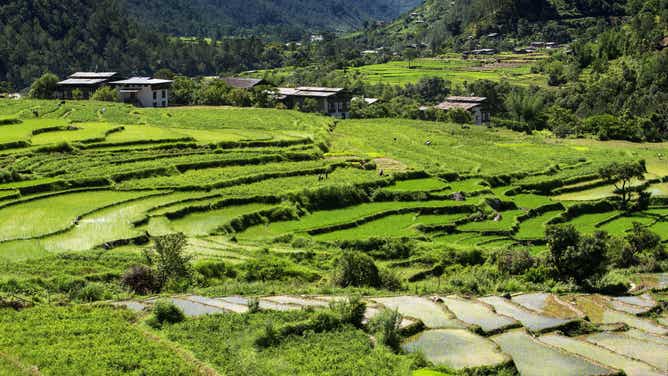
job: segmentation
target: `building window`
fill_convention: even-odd
[[[163,99],[166,98],[166,90],[162,90],[162,97]]]
[[[154,91],[153,94],[153,99],[156,100],[157,100],[157,92]]]

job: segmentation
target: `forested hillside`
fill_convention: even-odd
[[[617,19],[626,15],[626,0],[599,1],[595,0],[458,0],[452,1],[428,0],[411,15],[406,15],[392,24],[366,36],[371,39],[378,38],[377,43],[390,43],[410,39],[429,44],[432,47],[439,47],[450,39],[450,44],[461,45],[469,41],[469,36],[475,37],[489,33],[500,33],[500,39],[529,40],[550,40],[558,42],[566,42],[580,35],[583,30],[602,23],[610,25]]]
[[[170,34],[184,36],[213,37],[219,38],[228,35],[244,35],[259,34],[284,39],[299,39],[309,32],[318,31],[347,31],[361,27],[364,23],[378,20],[389,21],[420,4],[422,0],[369,0],[365,1],[347,0],[322,1],[314,0],[252,0],[248,1],[236,0],[168,0],[160,2],[145,0],[127,0],[129,11],[145,24],[157,30]]]
[[[0,82],[7,81],[12,89],[21,90],[47,70],[62,77],[76,70],[114,70],[126,75],[149,75],[161,68],[188,75],[216,74],[224,71],[268,67],[281,64],[281,58],[271,54],[262,42],[254,38],[225,40],[215,44],[185,42],[154,32],[146,31],[142,25],[129,18],[123,4],[117,0],[72,0],[65,3],[57,0],[10,0],[0,6]]]

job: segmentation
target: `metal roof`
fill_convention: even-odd
[[[75,72],[75,73],[69,76],[69,78],[92,79],[100,79],[104,78],[109,79],[118,74],[116,73],[118,72]]]
[[[481,103],[487,100],[487,98],[485,97],[462,96],[451,96],[446,98],[446,102],[454,102],[475,103]]]
[[[76,86],[97,85],[103,83],[104,83],[108,80],[104,79],[85,79],[75,78],[71,78],[58,82],[57,85],[67,85]]]
[[[125,80],[111,82],[111,84],[120,85],[152,85],[169,84],[174,81],[161,79],[156,79],[148,77],[133,77]]]
[[[439,104],[434,107],[434,108],[442,110],[448,110],[458,108],[463,109],[468,111],[469,110],[480,106],[480,103],[475,103],[455,102],[451,102],[447,101]]]
[[[339,88],[321,87],[314,87],[300,86],[302,87],[297,87],[296,90],[300,91],[304,91],[325,92],[329,92],[336,93],[340,92],[344,90],[343,88]]]
[[[223,78],[227,85],[234,88],[249,89],[254,87],[264,82],[264,79],[249,78],[231,77]]]
[[[339,88],[310,87],[298,87],[296,88],[277,88],[278,95],[287,96],[312,97],[319,97],[323,98],[333,96],[339,93],[345,89]]]

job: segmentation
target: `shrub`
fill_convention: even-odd
[[[90,283],[85,286],[81,289],[77,295],[78,299],[85,302],[91,302],[98,301],[103,299],[105,294],[105,288],[102,284],[98,283]]]
[[[251,313],[256,313],[261,311],[259,298],[255,297],[251,297],[248,301],[248,312]]]
[[[90,99],[97,101],[117,102],[120,100],[119,96],[118,91],[113,88],[109,86],[103,86],[94,92]]]
[[[123,275],[121,279],[123,285],[127,287],[137,294],[143,295],[158,291],[158,282],[152,269],[144,265],[137,265],[129,268]]]
[[[628,292],[631,286],[629,278],[623,274],[617,271],[611,271],[603,276],[603,277],[597,280],[594,287],[600,293],[608,295],[622,295]]]
[[[399,275],[395,270],[387,268],[381,268],[379,271],[379,275],[382,287],[388,290],[393,291],[400,290],[402,287],[401,277]]]
[[[376,335],[378,342],[383,344],[395,351],[399,351],[401,342],[400,333],[400,326],[403,319],[402,315],[396,310],[385,309],[372,318],[369,323],[369,330]]]
[[[471,113],[463,109],[456,108],[448,111],[448,117],[451,122],[459,124],[468,124],[473,121]]]
[[[267,321],[263,330],[262,334],[257,337],[254,341],[254,345],[259,348],[266,348],[270,347],[279,343],[280,341],[278,334],[274,326],[272,321]]]
[[[37,99],[52,99],[56,90],[59,79],[56,75],[48,72],[44,74],[31,85],[29,93],[29,97]]]
[[[165,323],[172,324],[184,321],[185,320],[185,316],[182,310],[169,300],[159,300],[154,303],[153,311],[154,317],[153,315],[154,322],[161,326]]]
[[[496,263],[500,272],[505,274],[516,275],[524,274],[528,270],[534,266],[535,261],[527,249],[507,249],[497,252],[496,257]]]
[[[341,322],[350,324],[361,329],[364,318],[366,309],[366,305],[359,296],[355,295],[356,296],[350,296],[343,300],[335,300],[330,303],[330,309],[340,317]]]
[[[581,236],[574,226],[570,225],[558,225],[548,227],[546,231],[546,238],[550,251],[548,262],[556,271],[557,277],[563,280],[573,279],[576,283],[581,284],[588,279],[594,279],[603,272],[606,265],[606,255],[608,247],[608,234],[601,232],[597,232],[592,235]]]
[[[182,281],[187,281],[191,276],[191,267],[190,262],[192,257],[185,254],[184,249],[187,243],[185,235],[181,233],[177,234],[171,234],[154,238],[155,245],[153,251],[147,251],[146,256],[155,268],[156,279],[160,289],[164,288],[169,280],[174,284],[178,284]]]
[[[222,261],[217,261],[208,260],[199,262],[195,265],[194,269],[202,275],[207,278],[212,278],[221,279],[226,277],[233,278],[236,276],[236,271],[230,268]]]
[[[372,258],[369,256],[360,252],[346,251],[336,260],[333,275],[333,280],[335,284],[341,287],[347,287],[351,286],[358,287],[381,287],[381,281],[379,271]]]

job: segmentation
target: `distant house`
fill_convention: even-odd
[[[556,42],[548,42],[544,44],[547,49],[554,49],[559,47],[559,44]]]
[[[81,99],[89,99],[94,92],[103,86],[108,85],[111,80],[118,78],[118,74],[115,72],[76,72],[64,80],[57,83],[56,97],[60,99],[74,99],[73,91],[78,90],[81,94]]]
[[[169,90],[173,81],[170,80],[158,79],[147,77],[133,77],[128,79],[109,83],[117,88],[122,102],[129,103],[142,107],[168,107],[169,103]]]
[[[251,78],[231,77],[227,77],[222,80],[229,86],[233,88],[242,89],[251,89],[257,86],[265,85],[266,84],[265,80],[261,79]]]
[[[450,96],[443,102],[435,106],[436,109],[446,111],[457,108],[465,110],[472,114],[474,124],[479,125],[490,122],[491,114],[486,108],[485,103],[486,105],[487,98],[483,97]]]
[[[310,41],[313,42],[320,42],[324,41],[324,36],[321,34],[312,34],[310,38]]]
[[[537,48],[541,48],[545,47],[545,42],[539,41],[534,41],[536,42],[531,42],[531,47]]]
[[[319,111],[330,116],[344,119],[349,117],[350,106],[352,97],[344,88],[312,87],[298,87],[296,88],[276,88],[277,99],[281,100],[288,108],[298,108],[303,106],[306,99],[313,99],[317,101],[319,107]]]

